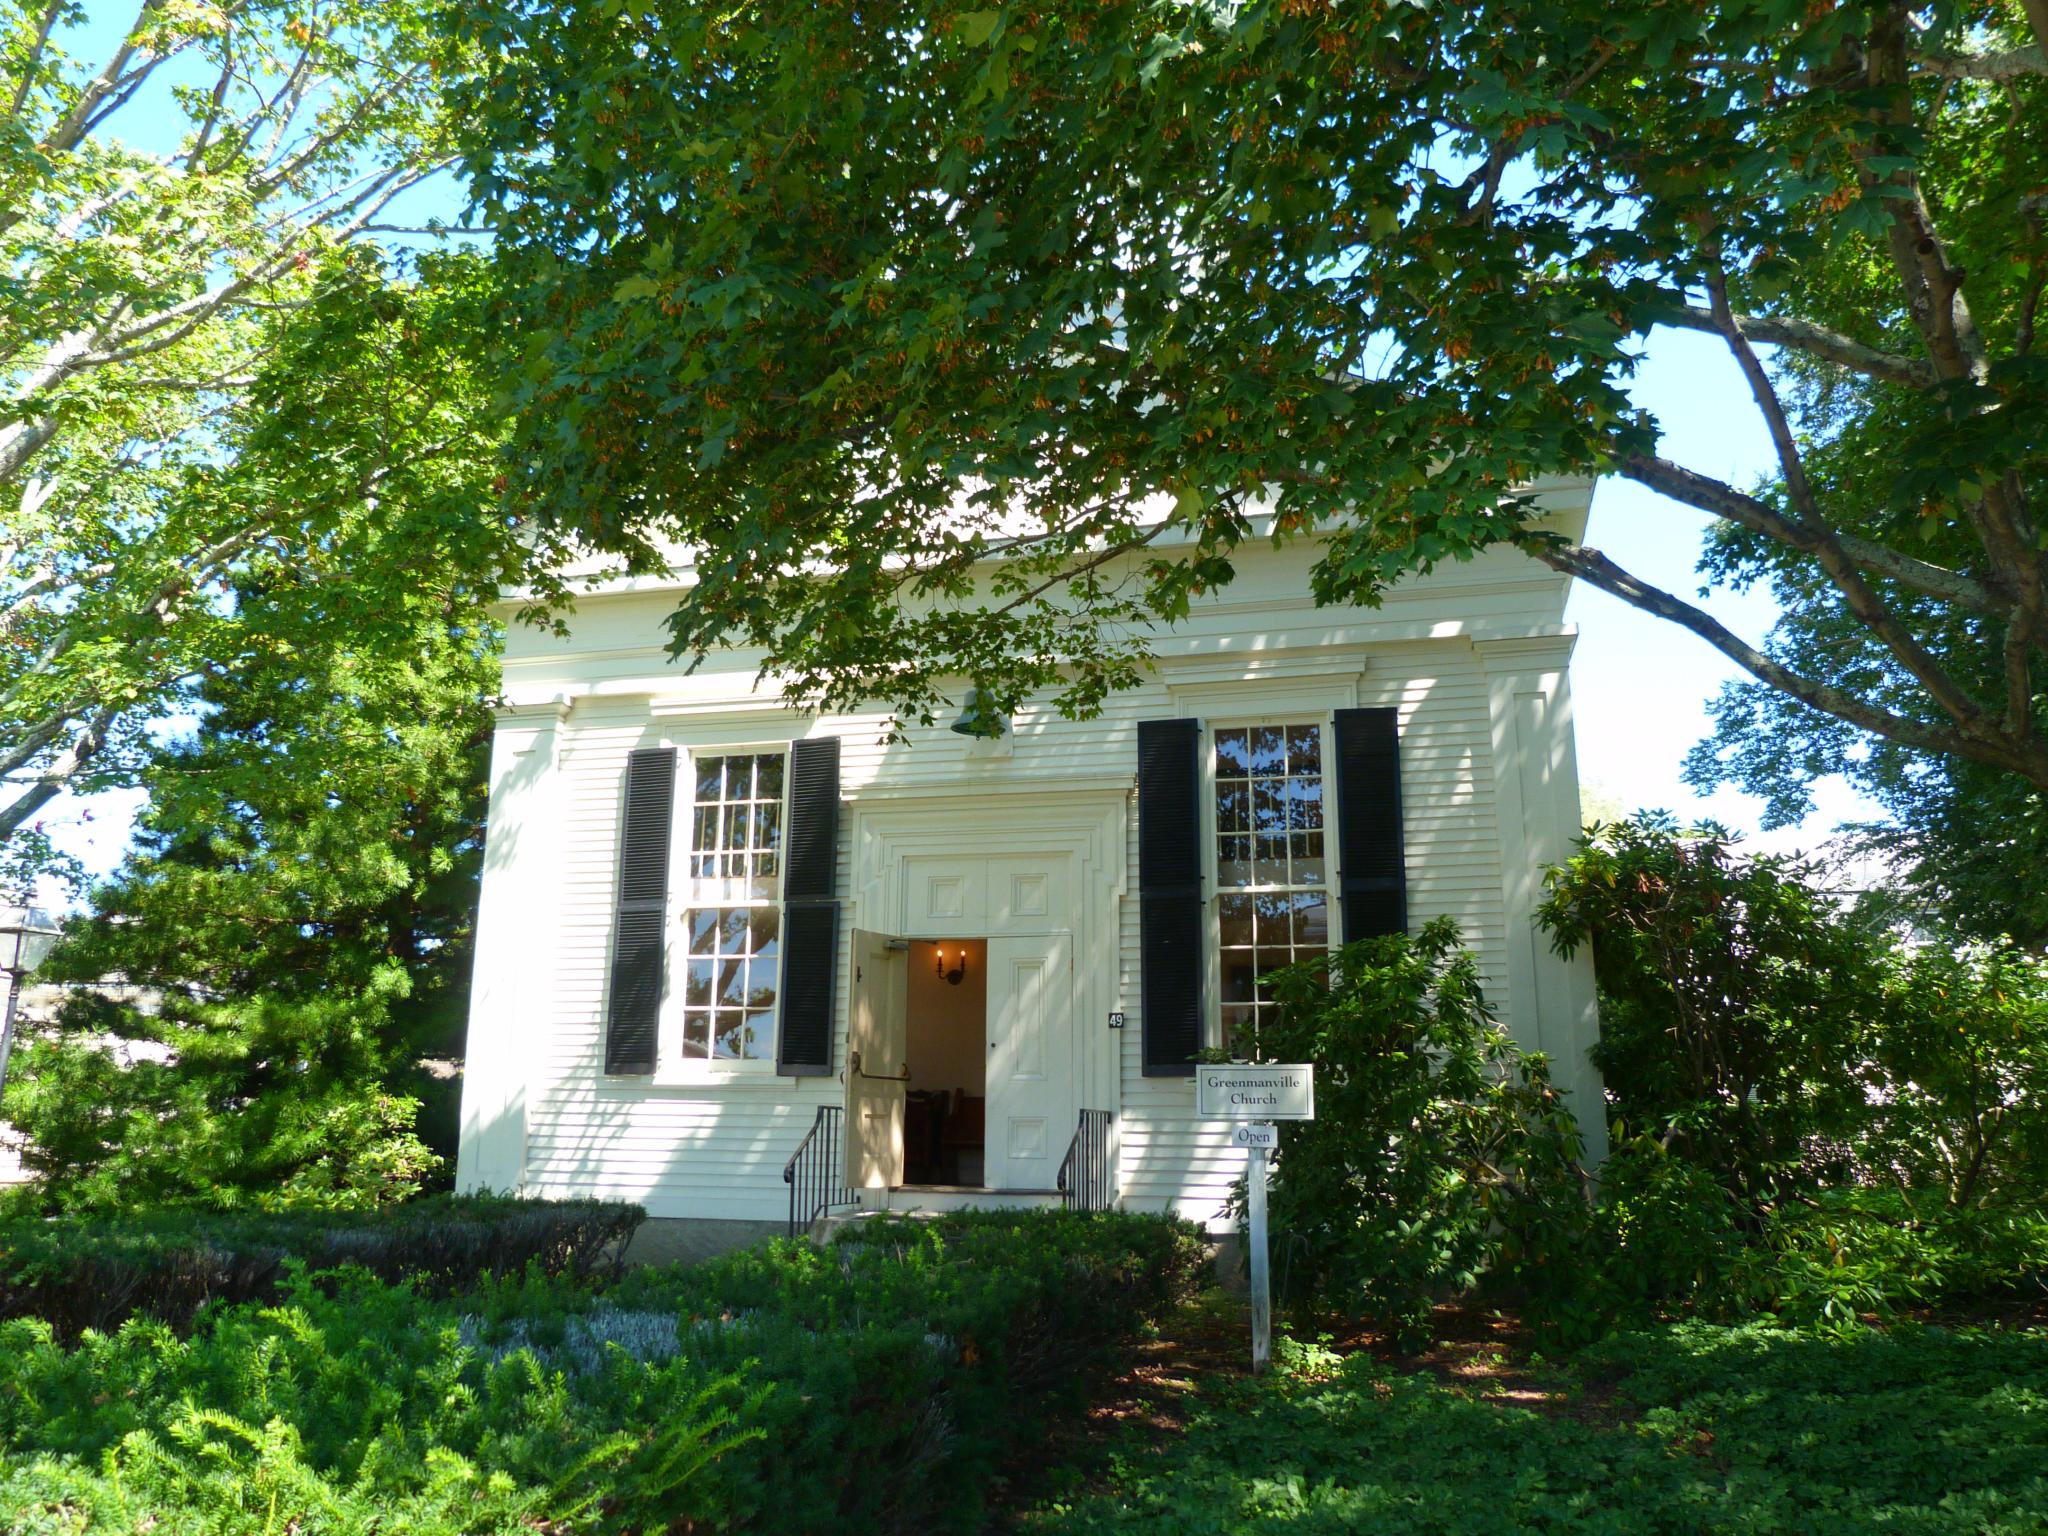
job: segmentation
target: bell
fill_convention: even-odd
[[[950,726],[950,731],[967,736],[984,739],[999,739],[1007,733],[1007,721],[986,708],[980,688],[969,688],[960,716]]]

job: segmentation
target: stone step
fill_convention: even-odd
[[[920,1187],[900,1189],[859,1191],[859,1204],[852,1208],[840,1207],[821,1216],[810,1228],[814,1239],[829,1243],[833,1234],[851,1224],[885,1215],[915,1218],[930,1218],[965,1210],[1058,1210],[1066,1202],[1057,1190],[995,1190],[952,1187]]]

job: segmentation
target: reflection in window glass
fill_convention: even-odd
[[[1216,731],[1214,772],[1217,851],[1217,920],[1221,963],[1223,1043],[1236,1055],[1255,1056],[1260,1014],[1272,1007],[1258,980],[1275,969],[1329,949],[1321,726],[1302,724],[1229,728]]]
[[[684,989],[684,1053],[686,1057],[742,1060],[767,1058],[772,1046],[772,1019],[776,996],[780,909],[768,906],[692,910],[686,917],[688,948]]]
[[[695,757],[689,869],[695,905],[684,914],[683,1055],[691,1059],[762,1060],[773,1054],[773,1023],[778,983],[780,910],[778,906],[784,760],[782,753],[745,753]]]
[[[777,895],[782,814],[783,753],[725,755],[696,758],[690,873],[700,895],[724,900],[773,899]]]

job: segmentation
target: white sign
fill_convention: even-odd
[[[1313,1067],[1306,1064],[1201,1064],[1196,1067],[1197,1116],[1207,1119],[1245,1121],[1308,1120],[1314,1119]]]
[[[1278,1126],[1271,1123],[1242,1123],[1232,1126],[1231,1138],[1233,1146],[1276,1150],[1278,1145]]]

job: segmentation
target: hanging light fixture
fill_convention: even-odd
[[[966,973],[967,965],[967,958],[964,946],[959,952],[951,969],[947,967],[943,946],[936,946],[935,973],[949,984],[957,986],[962,982]]]
[[[949,726],[952,732],[971,737],[992,740],[1000,738],[1007,734],[1008,726],[1006,719],[989,708],[979,687],[970,687],[964,700],[961,715]]]

